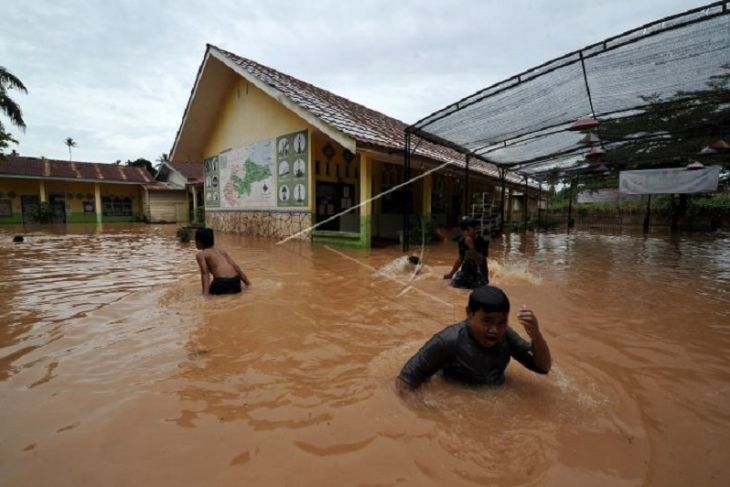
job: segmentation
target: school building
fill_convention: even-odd
[[[375,239],[398,239],[403,228],[404,208],[413,214],[414,225],[433,226],[455,224],[476,194],[494,204],[500,203],[502,182],[495,166],[472,160],[467,191],[464,156],[451,150],[425,142],[419,144],[411,159],[409,177],[422,176],[406,189],[396,187],[404,181],[404,123],[320,88],[212,45],[208,45],[171,152],[171,160],[203,161],[203,194],[206,224],[214,229],[279,239],[293,235],[318,242],[333,242],[368,248]],[[506,220],[519,217],[527,200],[528,210],[534,213],[537,203],[537,186],[527,186],[521,178],[508,173],[504,181]],[[343,210],[360,204],[357,209],[337,217]],[[426,172],[445,163],[450,163],[430,175]],[[320,224],[312,232],[307,231],[313,224]],[[369,203],[372,196],[386,193]]]
[[[203,185],[202,164],[187,162],[166,162],[161,164],[155,179],[143,168],[103,163],[77,162],[28,157],[11,156],[0,160],[0,224],[57,223],[91,223],[145,221],[152,223],[186,223],[202,219]]]
[[[0,224],[49,223],[92,223],[133,221],[143,213],[144,185],[154,183],[152,176],[142,168],[100,163],[76,162],[28,157],[9,157],[0,161]]]

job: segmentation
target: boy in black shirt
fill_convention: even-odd
[[[472,219],[468,217],[464,217],[460,224],[462,235],[458,241],[459,249],[459,255],[451,271],[443,276],[444,279],[453,279],[451,283],[452,287],[472,289],[489,284],[487,263],[488,249],[489,243],[484,237],[476,234],[476,222]]]
[[[429,381],[431,376],[440,371],[445,379],[472,385],[502,385],[505,380],[504,372],[511,358],[515,359],[528,369],[541,374],[547,374],[551,367],[551,356],[548,346],[539,329],[538,321],[533,312],[523,306],[518,313],[518,319],[532,341],[528,342],[508,326],[509,300],[501,289],[486,285],[471,292],[466,310],[466,320],[448,327],[433,336],[405,365],[396,380],[396,388],[400,393],[412,390]]]

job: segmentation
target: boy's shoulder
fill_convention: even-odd
[[[214,254],[216,249],[213,247],[208,247],[206,248],[201,249],[196,253],[196,257],[206,257],[211,255]]]
[[[447,326],[437,333],[436,334],[440,339],[446,343],[452,343],[458,340],[461,334],[465,332],[466,321],[462,321]]]

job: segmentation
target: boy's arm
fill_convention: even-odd
[[[239,277],[244,283],[247,287],[251,285],[250,282],[247,277],[240,268],[227,253],[228,252],[223,252],[223,254],[227,260],[230,265],[235,269]]]
[[[545,339],[540,331],[538,321],[532,310],[523,305],[518,314],[518,320],[523,326],[526,332],[531,339],[530,350],[534,365],[534,371],[547,374],[550,371],[552,362],[549,348]]]
[[[450,355],[450,349],[443,339],[437,334],[432,337],[404,366],[396,380],[396,390],[400,393],[408,392],[416,389],[426,382],[448,362]]]
[[[209,272],[208,267],[203,254],[200,252],[196,254],[196,260],[199,266],[201,274],[201,282],[203,295],[209,295],[209,288],[210,284],[209,279]]]
[[[444,275],[443,278],[446,279],[451,279],[456,272],[458,271],[462,264],[464,260],[463,256],[459,256],[455,262],[450,272]]]

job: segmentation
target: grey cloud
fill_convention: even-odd
[[[29,95],[18,96],[29,130],[19,136],[21,154],[68,158],[63,139],[71,135],[80,144],[73,157],[80,160],[111,161],[144,157],[152,160],[170,149],[198,69],[206,41],[302,79],[407,122],[414,121],[474,91],[567,52],[650,21],[706,3],[698,0],[615,0],[505,1],[455,0],[449,2],[426,0],[340,2],[336,1],[142,1],[138,0],[121,2],[41,1],[7,3],[0,21],[0,63],[20,77],[29,88]]]

